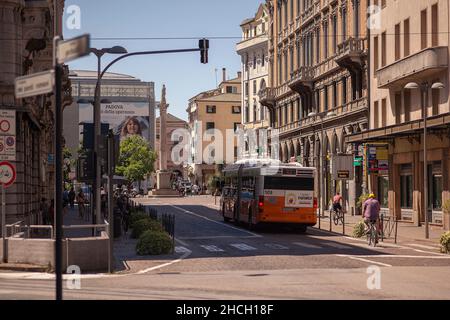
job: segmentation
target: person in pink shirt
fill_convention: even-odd
[[[371,222],[375,223],[378,231],[378,223],[379,219],[380,205],[379,201],[376,198],[375,200],[375,196],[372,192],[372,194],[370,194],[368,199],[364,202],[363,207],[363,215],[364,221],[367,227],[367,230],[369,230],[369,223]]]
[[[333,202],[332,207],[333,205],[333,209],[335,212],[339,212],[337,211],[340,210],[342,211],[341,200],[342,202],[342,197],[338,191],[335,196],[333,198]]]

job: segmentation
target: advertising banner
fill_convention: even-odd
[[[101,104],[101,122],[109,124],[109,128],[112,129],[115,135],[119,135],[121,141],[132,135],[140,135],[148,141],[150,136],[149,113],[149,107],[148,103],[113,103],[109,104]],[[92,123],[93,115],[93,109],[91,104],[79,104],[79,117],[80,123],[85,122]]]

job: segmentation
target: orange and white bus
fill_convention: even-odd
[[[250,226],[265,223],[273,223],[288,224],[297,226],[301,232],[305,232],[308,226],[314,226],[317,221],[317,198],[315,193],[316,177],[316,172],[315,168],[304,167],[297,163],[282,163],[276,160],[258,160],[242,160],[228,166],[224,170],[224,183],[221,200],[221,211],[224,221],[244,222]]]

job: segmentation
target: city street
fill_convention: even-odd
[[[82,276],[80,289],[68,290],[66,285],[72,281],[64,281],[64,299],[440,299],[445,298],[450,289],[450,256],[441,254],[430,245],[416,245],[410,241],[394,243],[388,239],[375,248],[368,247],[365,241],[347,237],[310,227],[305,235],[292,229],[267,227],[249,231],[245,227],[223,222],[212,197],[206,195],[182,198],[138,199],[139,203],[156,207],[159,213],[171,213],[175,215],[176,253],[168,256],[148,257],[125,261],[131,268],[126,272],[113,275]],[[32,274],[4,273],[0,275],[0,299],[54,299],[54,281],[50,276],[43,280]]]

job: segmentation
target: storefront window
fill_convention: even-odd
[[[413,185],[412,166],[411,164],[407,164],[405,165],[401,165],[401,175],[400,179],[401,199],[401,207],[403,208],[410,209],[412,208],[413,198]]]
[[[443,183],[442,176],[441,163],[442,162],[438,161],[432,164],[432,169],[431,167],[432,172],[431,179],[431,197],[429,197],[430,204],[428,205],[431,205],[433,210],[437,211],[441,211],[442,209],[442,181]]]
[[[378,196],[381,207],[387,208],[388,206],[388,199],[389,181],[388,176],[379,176],[378,179]]]

